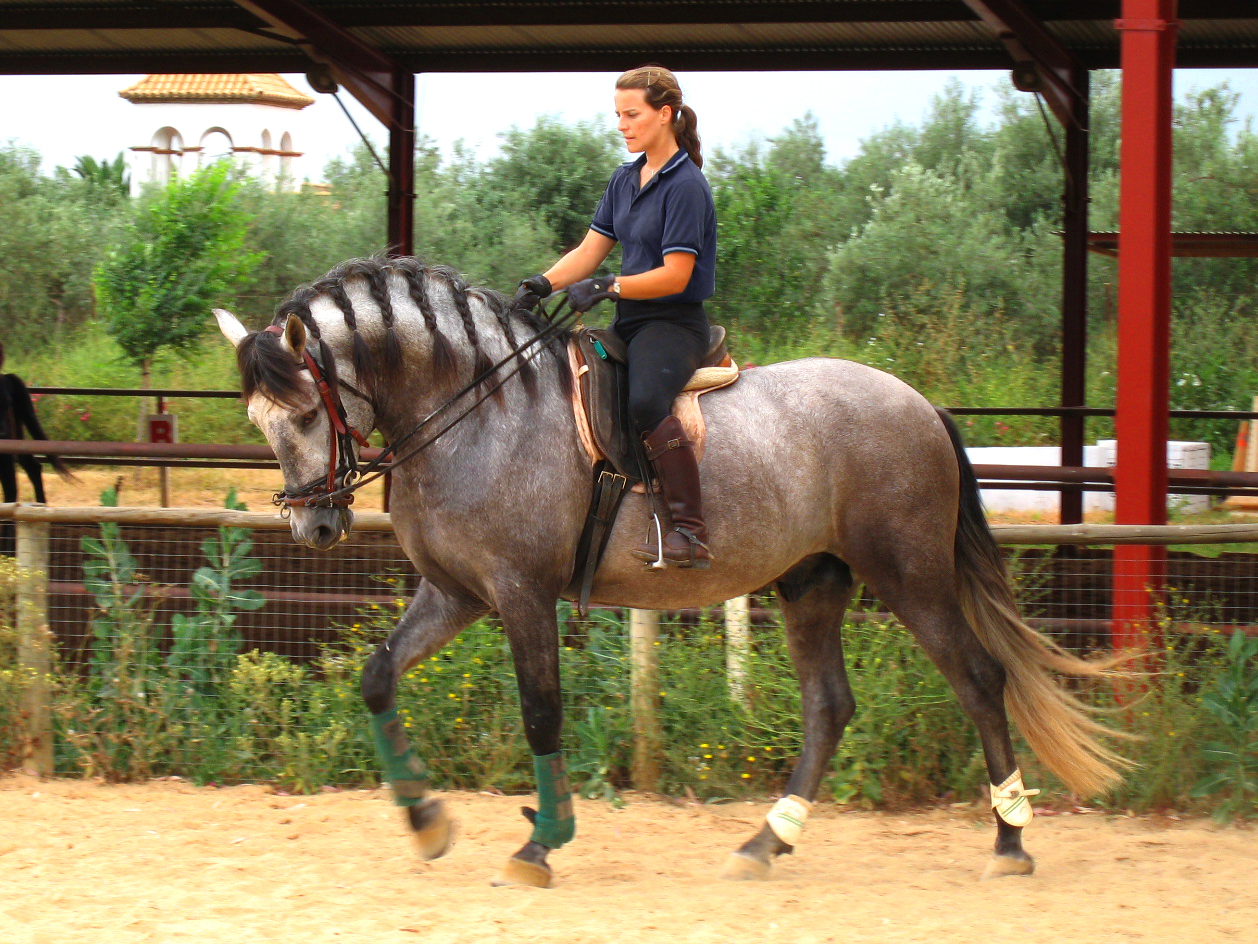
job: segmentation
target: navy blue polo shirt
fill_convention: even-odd
[[[713,294],[715,286],[716,252],[716,220],[712,195],[705,177],[683,148],[679,150],[643,188],[639,187],[640,172],[646,160],[645,154],[614,171],[589,228],[622,244],[622,275],[634,275],[662,267],[664,254],[686,251],[697,258],[690,281],[681,293],[650,300],[657,303],[702,302]]]

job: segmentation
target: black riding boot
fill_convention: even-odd
[[[670,414],[652,430],[642,436],[647,456],[653,467],[670,514],[672,526],[663,536],[663,557],[666,562],[681,567],[708,568],[710,559],[706,527],[703,519],[699,473],[692,442],[687,439],[679,419]],[[660,550],[652,535],[633,553],[636,558],[649,562],[657,561]]]

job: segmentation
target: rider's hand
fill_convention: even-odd
[[[522,280],[519,284],[519,288],[512,302],[512,307],[527,310],[533,310],[541,300],[552,293],[552,287],[550,281],[543,275],[539,274]]]
[[[615,280],[615,276],[597,276],[572,284],[568,289],[568,302],[572,310],[580,313],[589,311],[594,305],[604,300],[616,300],[619,296],[613,288]]]

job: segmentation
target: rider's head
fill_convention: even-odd
[[[678,144],[685,149],[696,166],[702,167],[700,141],[697,131],[697,117],[692,109],[684,104],[681,90],[674,74],[661,66],[647,65],[623,73],[616,82],[618,115],[627,112],[630,105],[645,105],[654,115],[647,114],[649,118],[659,116],[665,120],[667,132],[673,136]],[[633,146],[626,135],[630,150],[642,150]],[[625,134],[625,121],[621,119],[621,133]],[[636,90],[642,95],[630,94]]]

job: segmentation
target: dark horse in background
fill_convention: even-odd
[[[998,834],[987,875],[1026,874],[1034,869],[1020,838],[1032,812],[1011,745],[1007,709],[1042,762],[1079,794],[1092,794],[1112,783],[1124,761],[1098,740],[1107,732],[1051,673],[1099,676],[1105,668],[1064,652],[1021,622],[979,500],[976,483],[953,423],[904,382],[870,367],[837,359],[813,358],[751,369],[735,384],[703,397],[708,436],[700,475],[714,559],[709,570],[648,571],[630,555],[649,526],[649,502],[639,494],[626,497],[592,590],[594,603],[660,610],[712,605],[771,585],[777,589],[790,652],[802,690],[804,746],[783,797],[724,867],[728,878],[763,878],[775,856],[792,851],[843,730],[856,708],[845,672],[840,629],[856,583],[864,582],[906,626],[946,678],[981,734]],[[548,854],[572,838],[575,826],[561,747],[561,701],[556,604],[571,582],[578,540],[592,490],[591,462],[578,439],[570,397],[572,377],[562,340],[530,350],[535,356],[486,401],[393,471],[391,510],[396,537],[422,578],[398,625],[365,666],[361,685],[386,773],[424,856],[441,856],[450,845],[451,825],[396,717],[395,691],[404,673],[487,613],[500,616],[514,658],[526,737],[534,755],[539,801],[529,841],[509,859],[497,881],[549,885]],[[221,330],[236,347],[249,416],[271,443],[282,467],[296,541],[318,548],[332,548],[351,527],[350,511],[326,497],[342,482],[359,448],[344,430],[378,431],[395,444],[482,370],[500,360],[520,368],[511,351],[544,325],[497,293],[468,287],[454,271],[405,259],[351,261],[291,295],[265,331],[249,333],[231,313],[216,311]]]

